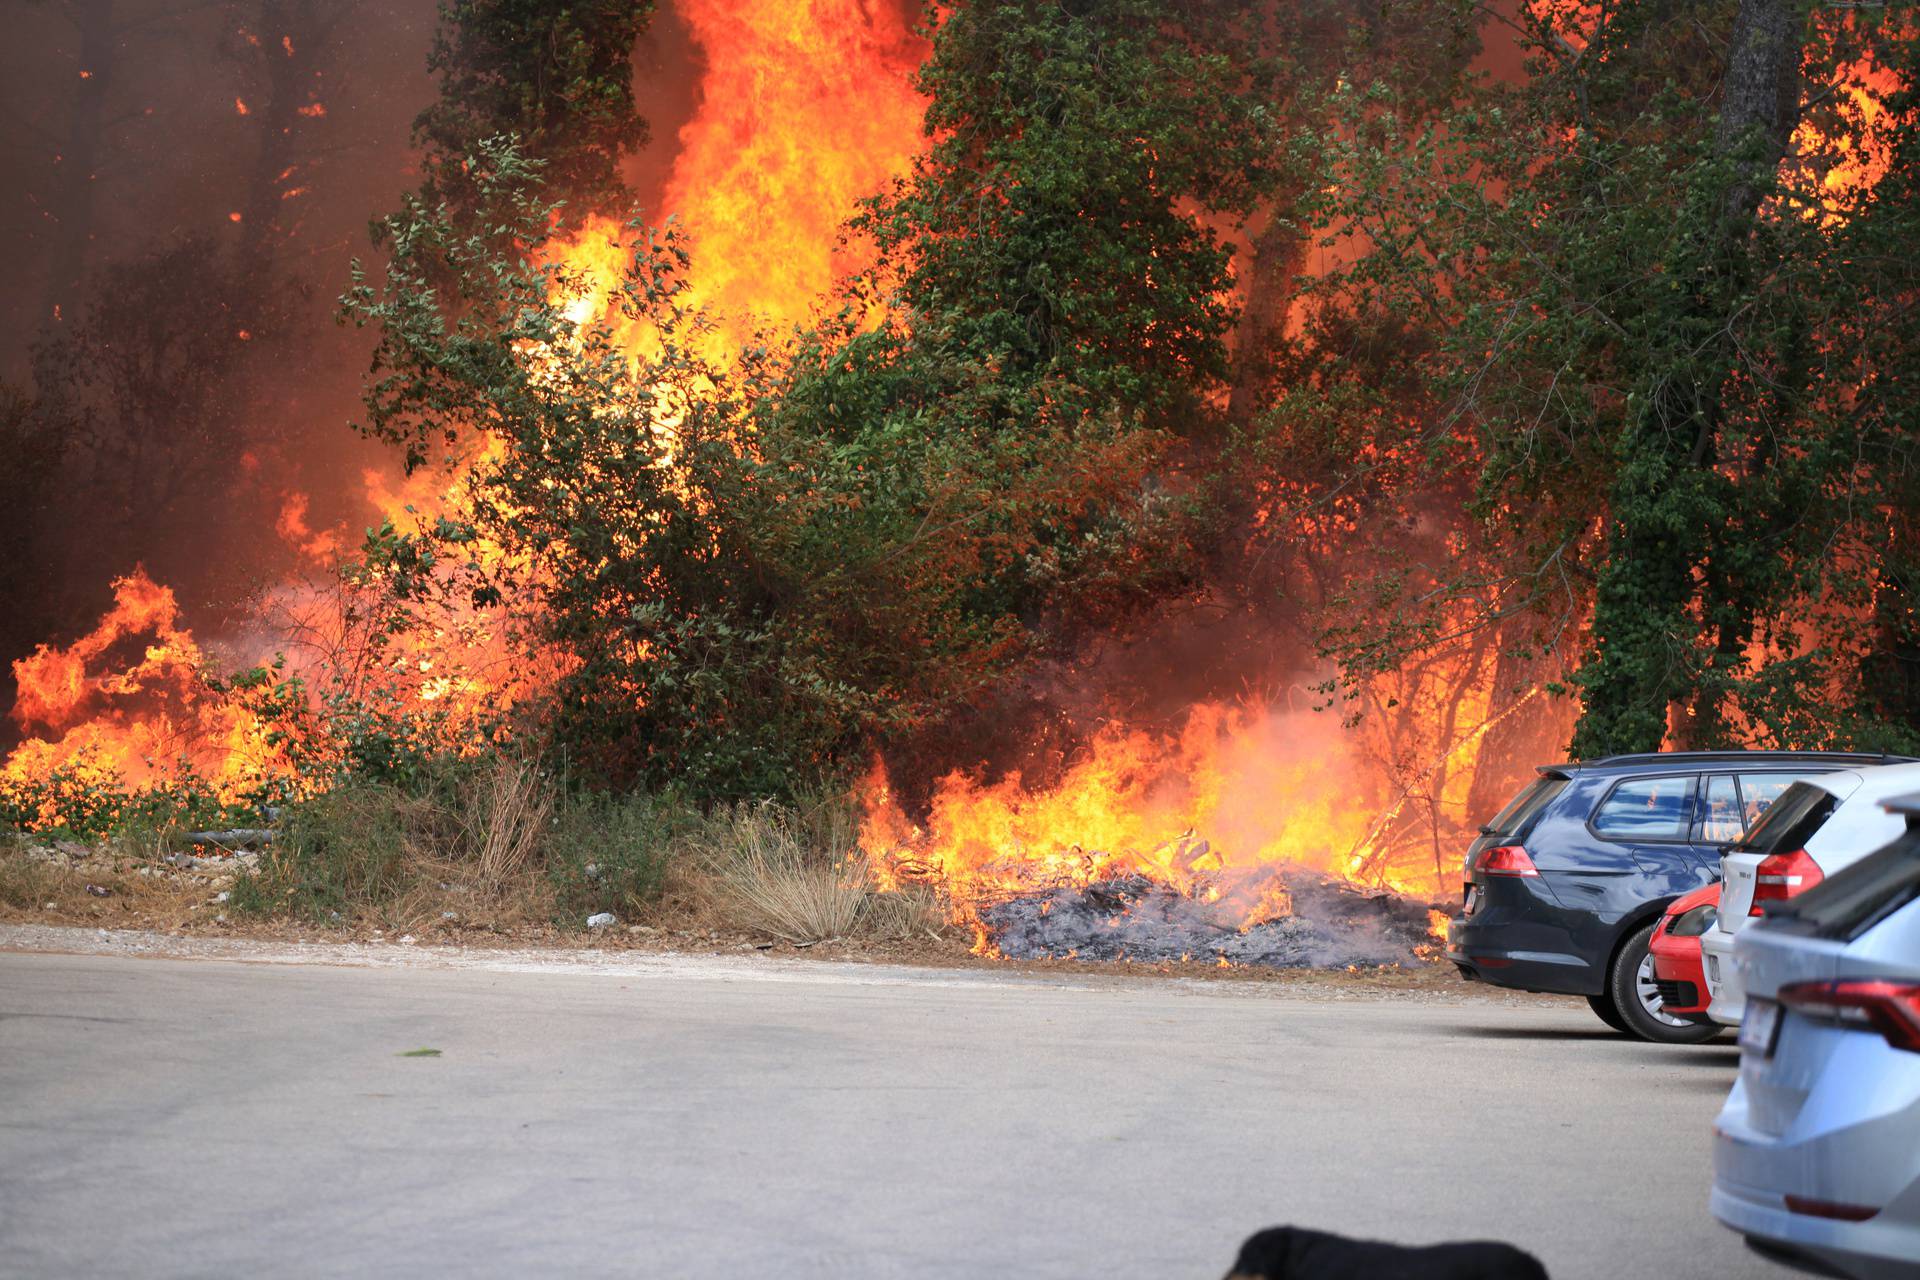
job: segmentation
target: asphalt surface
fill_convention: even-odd
[[[1609,1035],[1582,1005],[1306,1000],[1226,984],[1120,983],[837,966],[811,973],[655,963],[634,972],[476,971],[0,953],[0,1274],[81,1276],[630,1274],[641,1277],[1218,1278],[1249,1230],[1284,1222],[1409,1242],[1504,1238],[1538,1253],[1556,1278],[1783,1276],[1707,1216],[1710,1123],[1735,1071],[1731,1045],[1668,1050]]]

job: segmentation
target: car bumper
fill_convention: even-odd
[[[1737,936],[1714,928],[1707,931],[1701,938],[1702,963],[1708,992],[1711,999],[1706,1012],[1713,1021],[1729,1026],[1738,1026],[1743,1019],[1746,999],[1745,983],[1733,961],[1734,942]]]
[[[1781,1195],[1716,1178],[1709,1199],[1710,1212],[1723,1225],[1781,1251],[1804,1256],[1860,1280],[1920,1280],[1920,1234],[1908,1223],[1889,1221],[1845,1222],[1788,1211]]]
[[[1654,963],[1655,978],[1659,985],[1665,1011],[1676,1015],[1704,1014],[1711,998],[1704,973],[1700,937],[1677,937],[1664,933],[1656,933],[1650,948]]]
[[[1535,880],[1517,878],[1488,883],[1474,915],[1456,917],[1449,922],[1447,957],[1465,977],[1501,987],[1566,994],[1596,994],[1603,988],[1604,975],[1594,963],[1578,951],[1572,934],[1558,919],[1565,914],[1553,899],[1551,890]]]
[[[1779,1032],[1776,1056],[1763,1060],[1743,1051],[1742,1074],[1715,1122],[1712,1212],[1725,1225],[1777,1248],[1807,1254],[1855,1277],[1920,1277],[1920,1078],[1899,1059],[1910,1056],[1862,1033],[1813,1028],[1789,1019]],[[1872,1215],[1858,1221],[1788,1208],[1789,1194],[1835,1205],[1857,1205]]]

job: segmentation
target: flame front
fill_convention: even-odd
[[[138,788],[191,773],[210,784],[220,799],[231,799],[252,780],[278,772],[284,764],[258,721],[248,712],[209,694],[203,653],[191,633],[180,625],[174,594],[138,569],[113,583],[114,603],[90,632],[63,648],[45,645],[13,665],[18,694],[11,718],[31,736],[0,767],[0,784],[15,786],[57,779],[49,794],[99,792],[123,785]],[[51,826],[76,819],[74,812],[40,813],[40,824]]]
[[[1084,886],[1124,876],[1140,875],[1216,907],[1220,919],[1242,927],[1290,913],[1280,869],[1304,867],[1336,878],[1425,898],[1442,891],[1442,872],[1423,849],[1380,857],[1385,832],[1378,815],[1392,808],[1387,780],[1333,716],[1263,704],[1201,703],[1173,733],[1115,727],[1095,735],[1080,759],[1050,784],[1030,788],[1016,772],[991,783],[956,772],[939,782],[923,825],[910,821],[878,765],[865,784],[861,842],[884,889],[931,882],[950,898],[956,922],[978,927],[978,908],[1002,897],[1061,886]]]

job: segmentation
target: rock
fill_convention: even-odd
[[[598,864],[590,863],[584,867],[584,875],[591,880],[597,880],[601,878],[602,872]]]
[[[585,923],[590,928],[600,929],[616,924],[618,919],[611,912],[601,912],[588,917]]]
[[[111,891],[105,887],[91,883],[86,884],[86,892],[91,896],[103,898],[111,896]]]
[[[629,925],[626,930],[628,934],[638,936],[650,935],[659,932],[655,929],[647,926],[639,925]]]
[[[455,921],[459,918],[456,912],[450,911],[443,911],[440,918],[444,921]]]
[[[417,941],[412,934],[404,934],[397,941],[403,945],[411,945]]]
[[[217,903],[225,903],[230,901],[231,895],[230,891],[224,890],[215,895],[214,901]]]

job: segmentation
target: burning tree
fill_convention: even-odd
[[[1900,539],[1913,491],[1913,405],[1900,391],[1911,346],[1911,265],[1896,247],[1912,235],[1913,42],[1907,29],[1860,13],[1820,13],[1756,0],[1679,14],[1657,5],[1522,7],[1514,37],[1529,59],[1522,81],[1484,83],[1434,125],[1420,129],[1383,88],[1346,94],[1345,133],[1332,139],[1326,226],[1356,248],[1351,262],[1301,290],[1315,346],[1314,380],[1287,387],[1271,419],[1280,443],[1328,439],[1364,465],[1332,468],[1306,499],[1338,517],[1373,492],[1373,513],[1351,524],[1363,539],[1438,492],[1457,494],[1465,517],[1435,555],[1381,569],[1331,640],[1353,676],[1398,668],[1408,657],[1493,630],[1520,656],[1550,651],[1584,707],[1572,750],[1584,755],[1676,745],[1911,746],[1913,728],[1863,681],[1882,616],[1906,556]],[[1324,359],[1343,334],[1361,354],[1385,340],[1413,355],[1385,385],[1365,359]],[[1380,387],[1403,387],[1418,413],[1393,412]]]

